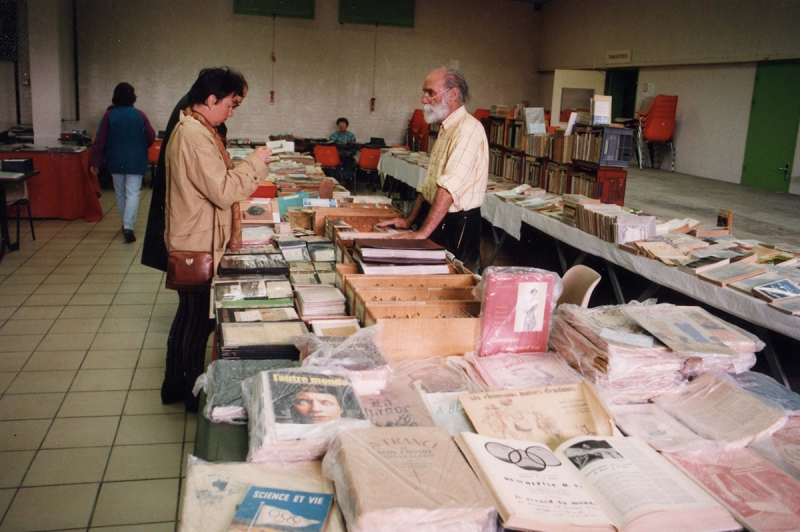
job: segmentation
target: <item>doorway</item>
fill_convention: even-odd
[[[757,67],[747,135],[741,183],[743,185],[783,192],[788,192],[790,184],[800,122],[800,62],[771,62],[759,63]]]
[[[606,81],[605,94],[612,96],[612,110],[611,115],[612,123],[617,117],[634,118],[635,106],[637,91],[639,68],[626,68],[624,69],[612,69],[607,72]]]

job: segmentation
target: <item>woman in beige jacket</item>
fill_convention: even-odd
[[[242,75],[227,68],[203,69],[188,95],[189,107],[183,111],[166,148],[167,199],[165,212],[166,220],[165,240],[168,251],[191,251],[213,253],[215,272],[231,235],[232,219],[231,206],[250,196],[268,175],[267,163],[272,151],[261,146],[234,168],[216,128],[231,116],[246,94],[247,85]],[[196,291],[179,291],[179,306],[169,334],[165,376],[161,392],[163,404],[185,401],[188,410],[197,410],[197,400],[191,392],[196,379],[203,371],[206,344],[215,321],[208,318],[209,289],[205,287]]]

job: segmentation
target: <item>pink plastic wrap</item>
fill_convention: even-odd
[[[489,267],[484,273],[481,281],[474,291],[481,301],[481,321],[477,352],[481,357],[502,354],[542,353],[546,352],[551,314],[562,291],[561,279],[556,273],[535,268],[513,267]]]

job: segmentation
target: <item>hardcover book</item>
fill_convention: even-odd
[[[462,432],[455,440],[495,501],[502,524],[508,529],[559,532],[568,530],[592,532],[607,531],[659,530],[708,531],[734,530],[739,526],[727,511],[644,442],[634,438],[583,436],[568,440],[553,451],[541,443],[529,440],[506,440]]]
[[[500,271],[485,274],[485,287],[482,304],[479,346],[479,356],[487,356],[501,354],[546,353],[554,285],[556,276],[550,272],[509,273]]]

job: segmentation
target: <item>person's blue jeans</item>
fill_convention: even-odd
[[[143,175],[133,174],[112,174],[112,176],[117,199],[117,203],[122,220],[124,229],[133,230],[137,218]]]

